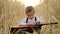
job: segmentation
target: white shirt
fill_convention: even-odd
[[[32,19],[28,19],[28,23],[33,24],[31,25],[35,25],[36,24],[35,17],[31,20]],[[27,18],[24,18],[20,23],[19,25],[26,25],[27,24],[26,21]],[[43,20],[36,17],[37,21],[41,22],[39,23],[42,24],[43,24]]]

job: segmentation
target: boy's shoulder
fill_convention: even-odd
[[[25,20],[29,17],[25,17],[25,18],[22,19]],[[40,17],[36,16],[34,18],[36,17],[38,19]]]
[[[27,17],[26,17],[21,20],[26,21]]]

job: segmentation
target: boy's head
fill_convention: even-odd
[[[26,14],[30,20],[31,19],[33,18],[35,13],[35,9],[31,6],[26,7],[26,11],[25,9]]]

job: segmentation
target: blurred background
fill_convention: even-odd
[[[34,15],[38,16],[38,17],[43,19],[44,21],[44,23],[49,23],[57,21],[59,23],[56,25],[48,25],[42,26],[41,33],[42,34],[60,34],[60,0],[0,0],[0,34],[9,34],[10,31],[9,27],[13,26],[17,26],[19,24],[20,20],[22,20],[25,16],[26,18],[25,12],[25,8],[28,6],[33,6],[35,9],[36,14]]]

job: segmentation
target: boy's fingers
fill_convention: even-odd
[[[36,25],[40,24],[40,22],[38,21],[36,21]]]

